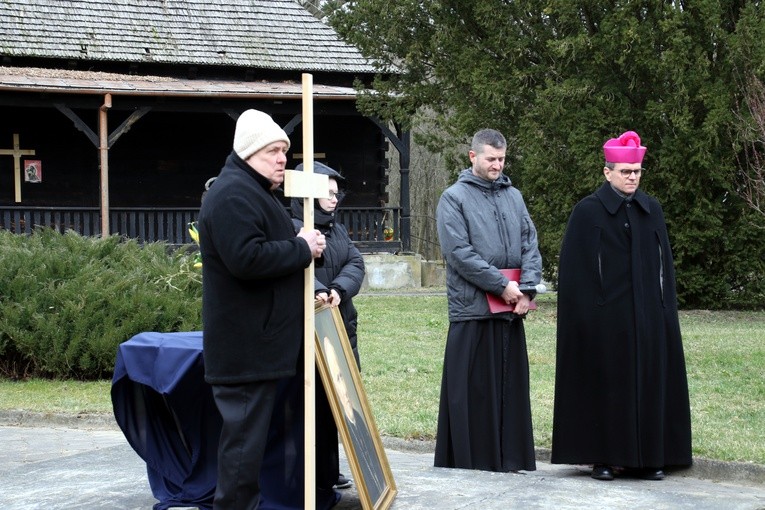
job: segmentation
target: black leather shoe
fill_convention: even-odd
[[[665,478],[665,474],[662,469],[648,468],[644,468],[640,474],[640,478],[647,480],[662,480]]]
[[[591,476],[593,479],[606,481],[613,480],[614,478],[613,470],[609,466],[596,464],[592,469]]]
[[[347,489],[351,487],[352,485],[352,481],[348,478],[343,475],[344,474],[339,474],[338,480],[337,483],[332,487],[335,489]]]

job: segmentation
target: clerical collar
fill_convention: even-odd
[[[611,189],[618,195],[622,198],[628,201],[631,201],[634,196],[634,192],[633,194],[626,194],[619,190],[612,184],[611,185]]]

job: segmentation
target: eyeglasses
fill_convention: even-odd
[[[646,168],[640,168],[636,169],[627,169],[613,170],[621,173],[622,177],[626,178],[630,177],[631,174],[634,173],[636,177],[640,177],[641,175],[642,174],[646,172]]]
[[[341,192],[335,192],[330,190],[329,193],[329,200],[335,199],[339,201],[343,199],[345,195],[345,193]]]

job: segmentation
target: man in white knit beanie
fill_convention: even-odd
[[[290,146],[290,141],[287,135],[277,123],[267,114],[258,110],[250,109],[241,114],[237,121],[234,140],[234,150],[243,160],[247,160],[249,156],[265,146],[276,141],[284,141],[288,150]]]
[[[324,236],[317,230],[302,231],[296,236],[290,217],[274,192],[283,183],[290,141],[286,134],[270,116],[258,110],[246,110],[237,121],[232,151],[202,204],[198,220],[203,269],[203,349],[206,380],[210,385],[222,422],[218,451],[217,483],[213,505],[214,510],[256,509],[262,497],[259,482],[270,427],[275,420],[277,424],[297,404],[284,397],[284,385],[302,384],[302,365],[299,360],[303,338],[304,308],[303,304],[304,270],[314,258],[320,257],[326,245]]]
[[[273,151],[281,151],[284,156],[291,145],[287,135],[279,125],[267,114],[258,110],[250,109],[241,114],[236,123],[233,148],[237,155],[260,173],[270,180],[275,179],[279,180],[272,189],[277,187],[284,181],[284,171],[286,163],[286,155],[282,165],[275,161],[276,165],[263,165],[260,158],[253,162],[248,160],[264,147],[273,145]],[[275,142],[284,142],[283,146]]]

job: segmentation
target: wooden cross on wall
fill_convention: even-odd
[[[35,155],[35,150],[20,150],[19,135],[18,133],[13,133],[13,149],[0,149],[0,155],[9,155],[14,157],[14,171],[15,193],[15,202],[21,202],[21,166],[20,162],[21,156],[31,155]]]

